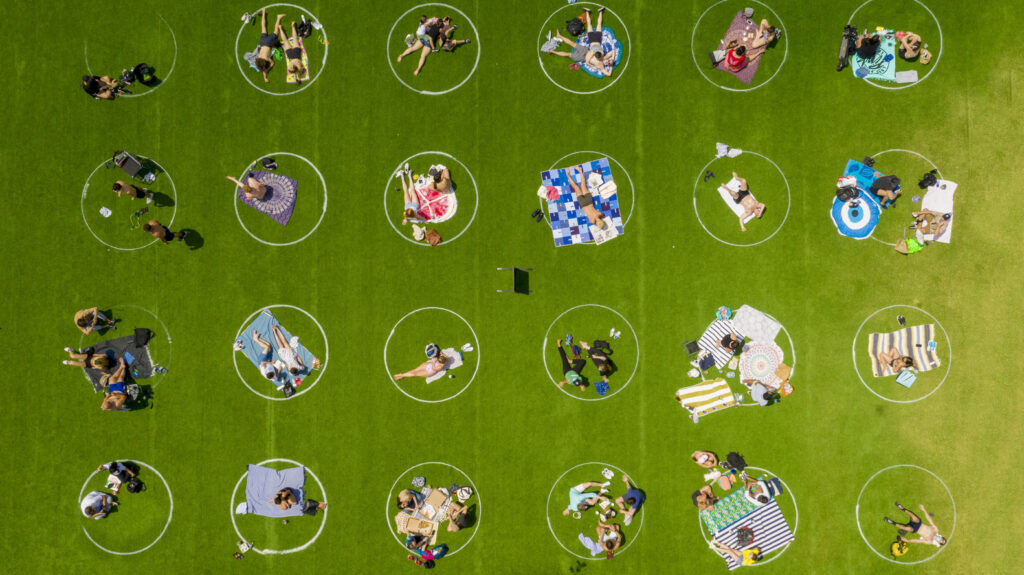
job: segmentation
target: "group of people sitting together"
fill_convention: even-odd
[[[276,383],[281,379],[282,374],[285,370],[292,376],[296,376],[308,370],[308,367],[319,370],[320,364],[318,358],[314,358],[311,366],[306,366],[295,348],[298,346],[298,336],[293,336],[289,340],[278,325],[272,324],[271,329],[274,341],[273,345],[269,342],[257,331],[253,331],[252,340],[260,349],[259,361],[258,366],[262,375],[267,379]],[[273,355],[276,348],[278,359],[274,360]]]
[[[160,240],[163,244],[167,244],[171,241],[183,241],[189,233],[185,231],[173,232],[158,220],[152,219],[142,225],[142,231]],[[118,197],[127,196],[131,200],[144,199],[146,204],[152,204],[154,200],[154,192],[146,188],[143,188],[122,180],[117,180],[112,185],[112,190]],[[148,211],[148,206],[136,212],[136,217]]]
[[[287,35],[281,24],[286,15],[278,13],[272,32],[268,34],[266,7],[261,12],[261,33],[256,51],[252,58],[252,64],[263,77],[264,82],[270,83],[268,73],[275,67],[275,59],[282,59],[274,53],[280,50],[286,63],[287,72],[290,78],[294,78],[294,83],[301,83],[309,78],[308,57],[304,63],[304,52],[300,37],[295,21],[291,21],[291,36]]]
[[[474,522],[473,507],[467,503],[474,494],[473,487],[453,484],[447,488],[435,488],[427,484],[424,477],[415,477],[412,482],[414,489],[404,489],[398,495],[395,502],[399,512],[395,517],[396,531],[406,536],[404,545],[411,554],[408,559],[429,569],[434,567],[434,562],[448,553],[448,544],[438,544],[437,540],[441,523],[447,521],[446,533],[453,533],[472,526]]]
[[[691,456],[692,461],[708,471],[704,474],[704,479],[707,483],[692,494],[691,498],[694,505],[699,511],[713,511],[720,498],[715,494],[713,486],[717,484],[723,491],[728,491],[738,486],[742,486],[743,497],[756,507],[768,505],[775,497],[766,481],[747,475],[745,471],[746,463],[738,453],[730,453],[725,461],[719,460],[717,454],[711,451],[697,450]],[[711,549],[729,556],[740,566],[752,565],[763,558],[760,549],[756,547],[740,550],[725,544],[713,538],[708,544]]]
[[[117,410],[127,410],[126,404],[129,399],[129,391],[126,384],[128,366],[123,356],[115,360],[105,353],[97,353],[91,348],[76,350],[70,347],[65,347],[64,351],[68,353],[68,359],[63,360],[62,364],[79,368],[95,370],[107,373],[107,387],[101,407],[104,411]],[[96,330],[116,329],[116,320],[106,317],[96,306],[78,311],[74,317],[75,326],[87,336]]]
[[[396,61],[401,62],[403,58],[418,51],[420,52],[419,60],[413,74],[418,76],[428,56],[433,52],[437,52],[442,49],[452,53],[458,46],[470,43],[471,39],[463,39],[457,40],[452,37],[459,26],[452,23],[450,16],[438,17],[429,17],[421,14],[415,34],[409,34],[404,38],[407,49],[398,56]]]
[[[895,38],[899,45],[897,49],[898,56],[902,59],[908,61],[918,61],[922,64],[926,65],[930,63],[932,55],[922,43],[921,36],[911,31],[895,31]],[[861,59],[870,60],[875,58],[881,45],[880,30],[875,33],[867,32],[856,37],[855,52]]]
[[[781,37],[782,33],[781,29],[772,26],[767,19],[761,19],[756,32],[745,34],[739,38],[731,38],[718,50],[713,51],[710,55],[713,65],[721,65],[729,72],[738,72],[744,69],[753,61],[760,57],[767,47]],[[753,10],[748,7],[746,17],[750,18],[753,14]]]
[[[616,61],[616,55],[612,53],[606,54],[603,45],[603,15],[605,8],[599,7],[596,28],[592,24],[590,8],[584,8],[584,13],[579,17],[567,22],[567,31],[575,40],[562,35],[560,30],[556,29],[554,38],[548,31],[547,41],[542,49],[545,53],[570,59],[573,63],[570,68],[577,69],[583,64],[599,71],[602,77],[608,77],[612,74]],[[563,43],[570,47],[572,51],[559,51],[554,48]]]
[[[109,493],[98,491],[92,491],[86,495],[80,503],[80,509],[85,517],[97,520],[105,518],[119,506],[116,496],[122,485],[127,485],[128,493],[137,493],[143,490],[142,482],[138,478],[138,467],[130,462],[122,462],[114,461],[97,467],[96,471],[108,471],[109,475],[104,486],[113,492]]]
[[[621,513],[623,525],[630,526],[635,515],[643,506],[646,498],[645,492],[641,490],[631,483],[627,475],[623,474],[621,479],[625,486],[624,494],[616,498],[613,506],[611,498],[607,496],[613,475],[607,468],[603,473],[608,482],[584,482],[570,488],[568,507],[561,512],[563,516],[571,515],[577,519],[582,518],[583,513],[595,506],[600,507],[594,511],[598,518],[596,530],[597,541],[581,532],[578,536],[579,540],[590,552],[594,556],[604,553],[607,559],[611,559],[624,542],[624,535],[620,524],[611,521]],[[586,490],[598,488],[596,492]]]
[[[559,339],[556,343],[561,362],[562,371],[564,379],[556,383],[561,388],[568,384],[585,391],[589,381],[581,373],[587,364],[587,359],[582,357],[584,350],[600,376],[600,380],[594,383],[594,389],[598,395],[605,395],[610,391],[609,377],[616,369],[614,363],[609,357],[613,352],[608,342],[603,340],[595,340],[593,346],[585,341],[579,341],[578,345],[573,345],[573,338],[572,334],[567,334],[564,339]],[[570,361],[564,346],[570,346],[573,357]],[[613,328],[610,335],[615,339],[617,332]]]

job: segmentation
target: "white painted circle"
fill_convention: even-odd
[[[159,239],[155,238],[148,243],[142,246],[130,248],[119,247],[108,243],[101,239],[91,227],[86,217],[85,212],[84,202],[87,196],[90,181],[97,171],[104,167],[108,161],[104,161],[97,166],[89,175],[83,188],[80,204],[80,208],[83,220],[87,228],[96,240],[109,248],[124,251],[133,251],[145,248],[156,243]],[[174,202],[171,220],[166,224],[169,229],[172,225],[176,215],[178,200],[177,201],[176,187],[170,174],[157,162],[149,157],[137,154],[132,154],[138,158],[142,158],[151,162],[161,170],[161,176],[166,176],[171,186]]]
[[[467,82],[474,75],[479,63],[481,50],[480,39],[476,26],[468,16],[460,10],[450,5],[441,3],[424,3],[416,6],[408,10],[396,19],[389,32],[387,40],[386,53],[386,57],[390,68],[395,78],[403,85],[413,91],[423,95],[442,95],[453,91],[457,89]],[[411,13],[421,8],[429,6],[438,6],[447,8],[457,13],[468,22],[471,27],[476,38],[477,54],[474,64],[469,74],[459,83],[454,87],[441,91],[436,91],[420,90],[410,85],[400,78],[395,70],[391,55],[391,38],[396,27],[401,20]]]
[[[878,471],[869,478],[862,488],[858,496],[855,508],[855,519],[862,539],[871,551],[883,559],[901,565],[913,565],[923,563],[932,559],[939,555],[948,545],[955,531],[956,523],[956,505],[952,494],[948,487],[941,478],[931,471],[923,467],[911,464],[897,464],[882,469]],[[870,483],[879,475],[886,471],[902,467],[911,468],[926,472],[939,482],[946,491],[949,496],[953,509],[953,524],[947,537],[946,536],[947,544],[939,547],[937,551],[927,558],[911,562],[898,561],[881,553],[870,544],[861,526],[859,518],[860,502],[864,492]]]
[[[479,341],[474,329],[468,321],[459,314],[449,309],[441,307],[422,307],[408,313],[396,322],[389,333],[384,346],[384,363],[387,376],[389,380],[402,393],[410,398],[423,403],[441,403],[455,398],[467,389],[473,382],[479,370],[481,359],[481,354]],[[418,312],[427,310],[437,310],[447,312],[459,318],[470,330],[473,336],[475,344],[475,351],[477,359],[473,373],[468,382],[456,393],[444,399],[436,400],[427,400],[419,398],[407,392],[393,379],[387,358],[387,352],[390,341],[395,332],[398,327],[404,320]]]
[[[242,61],[239,57],[239,42],[242,34],[250,24],[243,22],[236,37],[234,50],[236,62],[239,71],[243,78],[253,87],[261,92],[274,96],[285,96],[295,94],[301,92],[313,84],[319,77],[326,65],[329,46],[326,28],[322,27],[318,32],[323,35],[324,45],[323,43],[324,51],[320,68],[317,72],[309,81],[302,83],[300,87],[296,90],[288,92],[273,92],[265,89],[257,85],[246,75],[242,65]],[[314,16],[312,12],[298,5],[285,3],[278,3],[265,6],[266,9],[279,6],[294,8],[312,17],[312,21],[319,22],[319,19]],[[257,17],[261,10],[257,10],[253,13],[253,18]]]
[[[121,304],[114,306],[110,306],[111,311],[121,308],[131,308],[143,311],[149,314],[159,323],[167,337],[168,348],[166,365],[161,366],[166,368],[169,366],[172,354],[172,340],[171,335],[165,323],[153,312],[147,308],[132,304]],[[160,373],[160,378],[153,382],[151,387],[155,389],[167,376],[167,372]],[[81,334],[77,349],[83,349],[82,344],[86,334]],[[87,374],[85,379],[89,380]]]
[[[633,197],[629,212],[623,222],[623,229],[627,225],[631,217],[637,202],[637,191],[630,175],[621,162],[609,155],[594,151],[582,151],[573,152],[562,157],[555,161],[547,171],[553,170],[562,161],[572,156],[580,154],[592,154],[597,155],[599,159],[606,156],[610,162],[614,162],[622,171],[625,175],[630,186]],[[550,224],[550,217],[546,199],[538,198],[545,220]],[[598,245],[593,242],[588,242],[583,244],[575,244],[578,245]]]
[[[882,85],[870,79],[864,78],[864,81],[880,89],[893,90],[900,90],[914,86],[924,81],[934,70],[937,66],[941,58],[943,49],[943,38],[941,25],[935,15],[924,3],[919,0],[912,0],[926,10],[936,23],[939,36],[939,49],[933,61],[929,63],[929,70],[914,83],[894,86]],[[855,9],[848,20],[847,25],[851,25],[859,10],[874,0],[867,0]]]
[[[795,540],[799,525],[799,512],[796,498],[793,492],[786,482],[782,478],[766,469],[753,466],[747,466],[746,469],[750,469],[762,471],[765,475],[770,475],[779,479],[785,490],[789,495],[793,502],[795,517],[792,533]],[[792,542],[789,542],[780,548],[772,552],[772,557],[752,564],[752,566],[759,566],[767,564],[778,558],[788,549]],[[711,539],[710,540],[705,532],[706,528],[698,513],[698,523],[700,527],[701,533],[706,542],[710,543]]]
[[[578,2],[577,6],[589,5],[602,7],[609,13],[617,18],[622,24],[623,29],[629,49],[626,53],[626,58],[622,65],[621,70],[613,77],[612,81],[599,89],[591,91],[578,91],[567,88],[555,81],[549,74],[544,66],[543,55],[540,48],[543,43],[541,39],[544,35],[547,22],[566,7],[560,8],[551,13],[544,22],[538,35],[537,48],[538,60],[542,71],[545,75],[554,85],[567,92],[579,95],[585,95],[598,93],[609,88],[618,81],[628,66],[632,48],[629,32],[624,20],[619,15],[609,8],[598,4],[594,2]]]
[[[549,492],[546,505],[546,516],[549,530],[555,540],[564,550],[578,558],[586,560],[602,560],[605,556],[587,556],[581,555],[571,550],[562,543],[555,533],[551,523],[550,508],[550,500],[555,490],[564,477],[571,472],[581,467],[589,465],[600,466],[615,470],[621,475],[625,475],[630,478],[634,477],[613,465],[600,462],[586,462],[577,465],[565,471],[554,483]],[[627,543],[615,552],[616,557],[624,553],[633,542],[638,538],[642,528],[647,505],[645,504],[640,507],[640,520],[635,533],[632,535]]]
[[[610,398],[622,391],[628,386],[635,374],[640,362],[640,344],[638,336],[635,330],[628,320],[619,312],[610,307],[599,304],[582,304],[570,308],[564,311],[553,320],[546,331],[542,347],[542,360],[544,364],[545,370],[550,380],[560,391],[573,398],[583,401],[599,401]],[[632,371],[624,383],[614,391],[604,396],[596,398],[587,398],[579,397],[558,386],[557,381],[551,373],[546,360],[546,355],[547,347],[550,331],[561,318],[570,312],[585,307],[594,307],[604,309],[613,313],[625,322],[633,336],[636,344],[636,362]]]
[[[919,153],[911,150],[903,149],[888,149],[869,156],[875,158],[887,153],[895,153],[900,152],[910,154],[919,157],[930,165],[936,170],[939,179],[944,179],[939,169],[930,159]],[[870,237],[874,240],[880,243],[891,246],[895,246],[897,244],[879,239],[873,234]]]
[[[161,79],[160,84],[145,92],[138,94],[121,94],[116,97],[120,98],[133,98],[145,96],[154,92],[166,83],[172,74],[175,66],[178,53],[178,46],[176,40],[176,36],[173,29],[163,16],[157,12],[157,16],[164,22],[171,34],[174,47],[174,52],[171,65],[165,77]],[[84,55],[86,67],[89,75],[93,75],[88,59],[87,44],[87,39],[84,43]]]
[[[902,404],[915,403],[925,399],[935,393],[944,383],[950,372],[953,356],[952,343],[944,327],[933,315],[922,309],[908,304],[893,304],[879,309],[868,316],[859,326],[851,344],[854,368],[859,380],[874,395],[889,402]],[[924,314],[933,320],[938,326],[946,340],[948,350],[948,356],[945,373],[937,386],[927,394],[919,398],[911,400],[899,400],[890,398],[880,394],[871,388],[860,373],[857,364],[857,340],[863,328],[870,319],[884,311],[901,307],[909,308]]]
[[[443,241],[438,244],[440,246],[451,242],[463,235],[470,227],[474,221],[479,205],[479,190],[475,179],[472,173],[466,165],[453,156],[444,152],[436,151],[425,151],[413,155],[400,162],[390,173],[384,189],[384,203],[385,217],[392,228],[399,236],[408,241],[419,246],[424,246],[431,247],[425,242],[417,241],[407,236],[397,227],[388,215],[388,192],[394,178],[394,174],[405,164],[410,162],[415,158],[426,155],[439,155],[450,159],[458,164],[465,172],[468,175],[473,186],[475,195],[473,212],[469,221],[461,231],[453,237]]]
[[[329,507],[325,506],[322,510],[323,517],[319,528],[310,540],[298,547],[283,550],[263,549],[254,546],[251,550],[262,555],[291,554],[302,551],[309,547],[317,540],[326,524]],[[328,498],[326,491],[322,483],[312,470],[300,463],[289,459],[275,458],[255,464],[261,467],[267,463],[280,462],[304,468],[305,472],[309,474],[318,485],[325,504]],[[234,530],[241,541],[251,541],[240,533],[235,517],[235,498],[238,489],[242,482],[247,476],[247,469],[236,483],[232,495],[229,508],[229,512]]]
[[[324,194],[324,198],[320,217],[312,229],[302,237],[294,241],[282,243],[277,243],[269,242],[260,238],[251,232],[245,225],[241,218],[238,207],[241,202],[237,196],[237,186],[232,188],[232,196],[236,218],[244,231],[252,238],[266,245],[273,246],[287,246],[297,244],[311,236],[318,228],[326,214],[327,208],[328,193],[324,176],[312,161],[298,154],[286,152],[273,152],[259,157],[263,158],[277,156],[290,156],[305,161],[317,174],[320,179]],[[248,166],[240,175],[238,179],[242,181],[246,173],[253,167],[256,162],[252,162]],[[296,202],[298,202],[297,194],[296,196]]]
[[[399,481],[409,473],[415,469],[427,465],[443,465],[451,468],[461,474],[469,481],[477,500],[476,521],[473,527],[473,532],[467,542],[457,549],[449,551],[445,556],[452,556],[469,545],[475,536],[478,527],[482,519],[482,500],[479,490],[468,474],[453,465],[443,462],[434,461],[421,463],[413,466],[401,473],[396,479],[391,488],[386,502],[385,513],[385,520],[389,530],[396,541],[403,549],[406,549],[405,543],[401,541],[396,533],[392,523],[392,510],[391,505],[392,497]]]
[[[761,158],[769,162],[779,173],[782,177],[786,186],[787,194],[787,207],[782,221],[775,230],[767,237],[757,242],[746,244],[741,244],[729,242],[720,238],[710,231],[701,219],[697,205],[696,195],[698,186],[701,182],[703,176],[706,172],[707,168],[719,158],[712,159],[700,170],[694,184],[693,193],[693,198],[694,212],[701,226],[707,234],[721,243],[735,247],[751,247],[759,245],[773,238],[782,228],[788,219],[788,215],[791,208],[791,192],[788,180],[779,166],[767,156],[754,152],[743,150],[743,154],[750,154]]]
[[[152,547],[161,539],[172,520],[174,506],[172,493],[168,483],[159,471],[151,465],[135,459],[117,459],[114,461],[124,461],[131,462],[148,469],[156,475],[166,487],[170,504],[169,514],[166,523],[157,538],[143,548],[128,552],[120,552],[111,550],[104,547],[95,541],[83,525],[83,531],[89,540],[98,548],[108,553],[121,556],[133,555],[141,553]],[[83,485],[77,501],[80,504],[84,496],[87,485],[100,470],[93,470]]]
[[[725,86],[717,83],[707,76],[703,68],[698,62],[694,46],[695,40],[696,32],[704,16],[711,10],[717,6],[730,0],[721,0],[710,6],[701,14],[696,23],[691,34],[691,53],[695,66],[703,77],[710,83],[722,89],[733,92],[750,92],[766,85],[779,73],[784,66],[788,55],[788,33],[784,24],[776,12],[766,4],[758,0],[749,0],[752,2],[762,6],[772,13],[778,23],[777,28],[785,32],[783,37],[786,41],[782,61],[776,70],[769,79],[758,85],[747,88],[734,88]]]
[[[296,310],[306,315],[316,324],[323,338],[325,347],[323,360],[317,377],[309,383],[304,379],[301,385],[302,389],[298,391],[290,398],[268,396],[254,389],[241,374],[237,360],[238,352],[232,350],[232,356],[236,373],[245,386],[255,394],[272,401],[284,401],[296,398],[312,389],[322,377],[326,370],[329,362],[329,346],[327,337],[323,327],[311,313],[297,306],[286,304],[275,304],[260,308],[243,321],[236,335],[235,340],[241,335],[251,321],[261,312],[275,308],[286,308]]]

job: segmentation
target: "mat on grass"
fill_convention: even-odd
[[[101,391],[104,387],[100,379],[108,373],[112,373],[116,366],[116,362],[127,352],[136,359],[129,367],[128,379],[145,379],[154,376],[154,365],[147,346],[136,346],[134,336],[126,336],[110,340],[106,340],[82,350],[84,352],[91,349],[96,354],[105,354],[110,358],[113,366],[109,372],[91,369],[83,369],[95,392]]]
[[[882,377],[896,375],[888,365],[881,365],[877,357],[879,353],[886,353],[895,347],[902,356],[908,356],[912,358],[914,363],[913,370],[921,372],[928,371],[942,365],[936,350],[931,350],[929,344],[935,341],[936,335],[935,324],[923,324],[909,327],[888,333],[873,333],[868,336],[868,350],[872,363],[872,370],[874,377]]]
[[[425,379],[425,383],[429,384],[445,376],[449,370],[453,370],[463,365],[463,358],[462,353],[454,348],[444,348],[440,353],[451,359],[446,362],[444,369]]]
[[[677,390],[676,397],[683,407],[692,409],[700,417],[721,410],[737,406],[738,404],[728,384],[725,379],[719,378],[714,380],[704,381],[698,384]]]
[[[438,223],[446,221],[453,217],[457,211],[458,204],[454,190],[444,193],[432,189],[425,185],[421,186],[414,186],[421,209],[416,213],[418,217],[425,222],[432,223]]]
[[[717,189],[724,202],[726,203],[738,218],[743,216],[745,209],[741,204],[736,202],[733,198],[732,193],[739,192],[741,186],[740,181],[733,177],[730,181],[723,185],[720,185]],[[748,223],[756,216],[751,212],[743,221],[744,224]]]
[[[309,81],[310,79],[309,60],[308,55],[300,37],[298,41],[301,51],[301,60],[304,71],[305,70],[304,74],[300,77],[293,73],[294,72],[287,71],[287,62],[286,65],[286,82],[292,84]]]
[[[954,195],[958,185],[952,181],[938,180],[936,184],[929,187],[922,200],[922,209],[950,215],[946,229],[937,236],[921,234],[920,239],[950,244],[953,225],[955,216],[954,209]]]
[[[734,352],[723,347],[720,344],[723,338],[731,333],[735,334],[743,340],[744,336],[731,320],[715,320],[708,327],[697,342],[700,349],[707,352],[713,356],[715,361],[715,366],[719,369],[725,366],[734,354]]]
[[[736,488],[733,492],[717,501],[712,509],[699,510],[699,516],[712,534],[716,534],[737,521],[742,519],[757,509],[757,505],[745,497],[743,488]]]
[[[610,55],[614,55],[614,60],[611,67],[613,71],[617,67],[621,60],[623,50],[621,44],[615,35],[612,29],[602,26],[602,49],[606,59]],[[604,78],[603,72],[583,62],[580,65],[580,69],[597,78]],[[589,47],[586,34],[577,39],[577,42]]]
[[[741,520],[734,523],[723,530],[715,534],[715,538],[721,543],[727,546],[741,551],[745,549],[758,548],[762,555],[780,549],[794,540],[794,535],[789,526],[776,501],[771,502],[755,510]],[[754,537],[753,542],[746,546],[740,546],[738,541],[739,529],[747,527],[752,530]],[[719,553],[727,563],[729,571],[742,566],[726,554]]]
[[[734,327],[755,342],[774,342],[782,327],[780,323],[772,319],[762,312],[745,304],[736,310],[732,321]]]
[[[595,241],[586,215],[577,200],[566,177],[566,168],[545,171],[541,173],[542,184],[546,187],[558,189],[558,198],[547,200],[553,236],[556,247],[593,242]],[[606,196],[593,187],[588,187],[594,199],[594,205],[605,217],[605,221],[616,230],[618,235],[624,234],[624,225],[620,211],[618,198],[608,158],[582,163],[584,178],[589,178],[591,173],[597,172],[602,180],[601,188],[612,191]]]
[[[287,225],[293,212],[297,197],[297,183],[294,179],[272,172],[259,170],[261,171],[249,171],[243,179],[243,182],[251,177],[264,184],[267,188],[267,193],[262,200],[246,200],[241,187],[236,187],[236,193],[238,200],[258,211],[267,215],[272,219],[282,225]]]
[[[245,512],[272,518],[293,517],[302,515],[302,509],[305,498],[304,488],[305,478],[305,468],[300,466],[282,470],[277,470],[257,465],[250,464],[247,468],[247,476],[245,492],[246,501]],[[285,488],[290,488],[295,491],[298,503],[284,511],[272,502],[277,492]]]
[[[859,240],[869,238],[877,226],[881,215],[881,203],[878,197],[870,191],[871,185],[883,174],[857,160],[848,160],[843,172],[843,176],[853,176],[856,180],[858,189],[860,193],[857,199],[846,202],[834,198],[830,213],[831,218],[839,233],[844,236]]]
[[[859,77],[858,70],[863,68],[867,71],[867,75],[862,77],[865,79],[892,82],[896,82],[896,42],[894,34],[890,29],[877,33],[881,40],[879,47],[874,57],[870,59],[864,59],[858,56],[855,52],[851,58],[850,68],[855,77]]]
[[[752,42],[756,37],[759,27],[756,23],[748,19],[741,10],[733,19],[722,41],[718,46],[717,50],[725,50],[725,46],[734,41],[746,47],[747,53],[747,65],[738,71],[732,71],[725,67],[724,61],[718,63],[715,68],[731,74],[745,84],[751,83],[757,71],[761,57],[768,46],[762,46],[758,48],[752,48]]]
[[[273,324],[279,326],[285,338],[291,342],[292,336],[269,310],[262,310],[257,316],[235,340],[243,345],[240,351],[254,366],[259,367],[259,358],[263,349],[253,340],[253,332],[258,331],[262,339],[270,344],[272,349],[272,361],[279,361],[280,358],[272,329]],[[292,346],[302,361],[304,369],[294,377],[288,370],[280,370],[280,375],[276,383],[266,380],[261,373],[261,378],[276,386],[294,382],[295,378],[304,378],[312,369],[312,362],[316,357],[300,342]]]

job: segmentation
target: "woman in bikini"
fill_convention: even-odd
[[[914,365],[913,359],[908,356],[903,356],[898,349],[893,348],[886,352],[877,353],[876,358],[883,367],[883,373],[887,367],[893,375],[901,370],[907,368],[912,368]]]
[[[426,221],[419,217],[418,213],[421,208],[421,204],[417,195],[408,162],[403,168],[396,173],[396,177],[400,179],[402,186],[404,203],[402,225],[409,223],[422,223]]]
[[[284,50],[285,58],[287,62],[287,71],[295,76],[296,80],[300,82],[307,72],[306,68],[302,62],[302,49],[299,43],[295,22],[291,21],[291,38],[287,37],[283,28],[278,24],[275,31],[278,35],[280,43]]]
[[[581,184],[577,185],[568,170],[565,170],[565,174],[580,206],[591,224],[596,226],[600,229],[605,229],[607,225],[604,214],[595,208],[593,195],[589,191],[586,179],[581,165],[574,166],[574,168],[579,176]]]
[[[259,41],[255,62],[257,69],[262,75],[265,82],[270,82],[266,74],[274,67],[273,53],[274,49],[279,45],[279,40],[276,33],[280,26],[285,14],[278,14],[273,30],[275,34],[269,34],[267,28],[266,9],[261,10],[261,35]]]
[[[745,221],[749,216],[753,215],[760,219],[762,217],[766,207],[764,203],[757,202],[754,197],[750,194],[748,185],[746,180],[738,176],[736,172],[732,172],[732,176],[740,183],[739,191],[733,191],[723,184],[723,188],[729,191],[735,203],[740,205],[744,208],[744,212],[739,216],[739,220],[741,231],[747,231],[745,227]]]
[[[418,76],[425,62],[427,56],[433,51],[437,49],[433,39],[434,34],[439,34],[439,20],[435,17],[429,18],[422,14],[419,21],[419,25],[416,31],[416,41],[397,57],[397,62],[401,62],[404,57],[420,50],[419,62],[413,73]]]
[[[65,347],[64,351],[68,352],[70,359],[61,362],[65,365],[103,371],[108,371],[112,367],[112,363],[109,357],[104,354],[96,354],[92,351],[78,352],[69,347]]]
[[[394,375],[393,378],[396,381],[406,378],[420,377],[427,378],[432,376],[444,370],[449,360],[443,353],[438,352],[436,356],[432,358],[410,371]]]
[[[242,191],[244,196],[247,201],[262,201],[267,193],[267,189],[265,185],[257,180],[249,173],[244,184],[230,175],[225,178],[236,184]]]

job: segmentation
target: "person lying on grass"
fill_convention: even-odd
[[[118,87],[117,82],[108,76],[101,76],[87,75],[82,77],[85,92],[97,99],[104,99],[111,100],[115,99]]]
[[[562,511],[563,516],[567,516],[575,512],[583,512],[602,501],[609,501],[609,499],[602,494],[608,492],[607,486],[611,483],[609,482],[600,483],[594,482],[585,482],[570,488],[568,507]],[[600,487],[599,493],[586,492],[586,490],[593,487]]]
[[[284,29],[280,24],[280,18],[274,32],[278,35],[280,45],[283,46],[285,58],[287,62],[287,71],[295,76],[297,82],[301,82],[301,78],[305,76],[308,71],[302,62],[302,49],[300,45],[295,22],[291,21],[291,37],[286,36]]]
[[[100,408],[105,411],[110,411],[114,410],[127,411],[126,403],[128,398],[125,378],[127,371],[127,365],[123,355],[119,360],[117,369],[110,375],[103,401]]]
[[[65,365],[103,371],[109,371],[113,364],[110,358],[104,354],[96,354],[88,349],[85,353],[79,352],[75,352],[71,347],[65,347],[64,351],[68,352],[70,359],[61,362]]]
[[[738,191],[730,190],[727,185],[723,184],[722,188],[728,190],[734,202],[744,208],[744,212],[739,216],[739,220],[741,231],[747,231],[744,221],[752,215],[760,219],[762,217],[767,205],[763,203],[759,202],[750,194],[747,182],[744,178],[739,177],[737,173],[732,173],[733,178],[739,182],[740,186]]]
[[[564,385],[569,384],[576,386],[581,390],[585,390],[586,386],[580,373],[586,364],[586,360],[581,358],[575,358],[570,362],[563,347],[563,340],[557,340],[557,348],[561,359],[562,371],[565,379],[556,383],[560,387],[564,387]]]
[[[418,76],[423,66],[428,55],[433,51],[437,51],[437,46],[435,38],[439,38],[440,34],[440,20],[436,17],[429,18],[425,15],[421,15],[415,37],[416,39],[408,48],[397,57],[397,62],[401,62],[404,57],[417,51],[421,52],[418,64],[413,73],[414,75]]]
[[[735,563],[741,566],[749,566],[761,560],[762,558],[759,548],[752,548],[741,551],[728,546],[714,539],[709,543],[710,549],[729,555]]]
[[[145,198],[147,204],[152,203],[153,199],[153,192],[138,187],[123,181],[117,180],[112,186],[113,191],[120,197],[123,195],[128,195],[132,200]]]
[[[421,208],[421,204],[415,188],[408,162],[395,175],[400,179],[402,187],[404,203],[402,225],[409,223],[423,223],[425,220],[419,216],[418,212]]]
[[[889,351],[876,354],[876,359],[883,368],[883,374],[886,368],[890,370],[892,374],[896,374],[903,369],[912,368],[914,365],[913,359],[908,356],[903,356],[897,348],[891,348]]]
[[[904,507],[898,501],[894,503],[897,508],[905,513],[908,517],[908,524],[903,524],[897,523],[887,517],[883,517],[884,522],[897,527],[899,531],[898,539],[908,543],[927,544],[942,548],[946,543],[946,538],[940,535],[937,527],[933,521],[931,516],[922,504],[920,508],[922,512],[928,521],[928,525],[924,525],[918,516]],[[903,535],[913,533],[919,534],[917,539],[907,539]]]
[[[260,182],[250,174],[247,176],[244,184],[232,176],[226,176],[226,179],[236,184],[242,191],[244,198],[248,201],[263,201],[267,192],[267,187],[261,182]]]
[[[614,54],[604,54],[602,44],[603,33],[602,22],[605,7],[599,8],[598,24],[596,30],[592,27],[591,18],[591,11],[585,7],[586,23],[586,41],[577,43],[561,35],[560,31],[556,29],[555,33],[558,40],[567,44],[572,48],[572,52],[563,52],[551,50],[546,53],[568,58],[574,62],[577,67],[584,64],[599,71],[605,77],[611,76],[615,61]]]
[[[583,350],[587,351],[589,357],[606,383],[608,382],[608,377],[614,370],[613,365],[607,354],[611,351],[606,348],[602,349],[590,346],[586,341],[580,341],[579,345]]]
[[[81,310],[76,313],[74,317],[75,324],[85,335],[89,335],[94,329],[116,329],[115,320],[108,318],[102,314],[97,307]]]
[[[455,40],[451,37],[459,26],[452,24],[450,16],[446,16],[440,20],[439,39],[439,44],[441,48],[447,51],[452,52],[459,46],[466,44],[471,43],[470,39]]]
[[[279,46],[279,40],[277,33],[285,14],[278,14],[273,28],[274,34],[268,33],[266,13],[266,8],[261,9],[261,31],[255,63],[257,69],[261,74],[266,84],[270,81],[266,74],[274,67],[273,53],[275,48]]]
[[[157,220],[152,220],[142,226],[143,231],[159,239],[163,244],[167,244],[172,240],[182,241],[187,235],[187,231],[172,233],[167,227],[163,225]]]
[[[574,167],[580,179],[580,185],[576,184],[567,168],[564,172],[572,190],[575,195],[580,206],[591,225],[595,225],[600,229],[605,229],[607,225],[604,214],[595,208],[593,195],[589,191],[586,179],[583,171],[582,166],[578,165]]]
[[[406,372],[392,375],[395,381],[407,378],[413,378],[417,377],[428,378],[444,370],[446,365],[450,360],[446,355],[438,351],[435,355],[412,370]]]
[[[898,51],[899,57],[905,60],[910,61],[918,57],[921,51],[922,41],[920,36],[910,31],[897,31],[895,35],[900,44]]]

